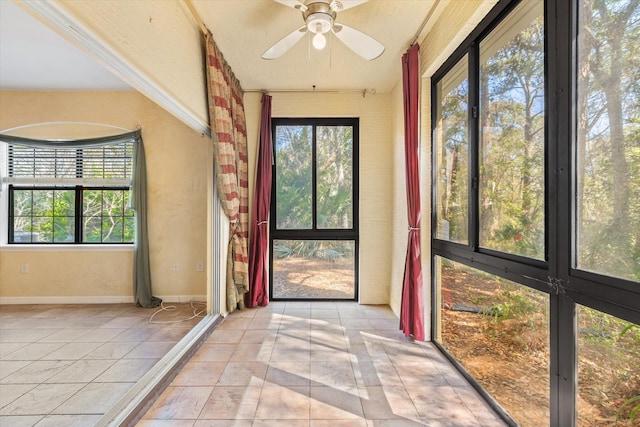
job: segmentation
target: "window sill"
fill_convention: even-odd
[[[74,244],[67,245],[43,244],[39,244],[35,245],[31,244],[2,244],[0,247],[0,252],[134,252],[134,244],[112,244],[108,245],[94,244],[90,245]]]

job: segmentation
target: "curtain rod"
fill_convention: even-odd
[[[200,17],[193,4],[190,0],[183,0],[190,12],[196,22],[200,28],[201,32],[206,36],[207,35],[209,31],[208,29]]]
[[[242,91],[245,93],[262,93],[266,94],[273,93],[360,93],[364,98],[367,94],[374,95],[377,93],[375,89],[332,89],[314,89],[316,88],[310,90],[306,89],[275,89],[271,90],[261,89],[249,89]]]
[[[435,10],[439,4],[440,0],[436,0],[433,5],[429,12],[416,33],[409,46],[413,46],[417,41],[420,36],[426,25],[429,21]]]

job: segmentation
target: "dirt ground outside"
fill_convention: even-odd
[[[548,298],[546,294],[459,266],[442,265],[442,344],[521,426],[539,427],[549,424],[549,341]],[[630,421],[630,411],[634,404],[625,404],[629,398],[640,395],[640,330],[632,327],[627,334],[619,335],[629,323],[579,306],[579,361],[578,427],[612,426],[623,427],[639,426],[638,420]]]
[[[276,258],[273,262],[273,294],[274,298],[329,299],[354,299],[355,286],[354,263],[353,258],[340,258],[332,261],[327,259],[299,257]]]

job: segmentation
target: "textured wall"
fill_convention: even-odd
[[[203,45],[201,32],[183,1],[128,0],[108,1],[82,0],[58,0],[55,2],[71,15],[78,24],[89,28],[111,49],[120,57],[126,60],[156,86],[170,95],[188,111],[204,123],[208,123],[205,82],[205,72],[203,64]]]
[[[108,124],[133,129],[139,124],[142,128],[147,157],[148,177],[148,207],[153,289],[155,295],[188,297],[205,295],[206,273],[196,271],[197,262],[206,263],[207,154],[209,141],[136,92],[98,93],[76,92],[1,92],[0,97],[0,130],[26,124],[53,121],[82,121]],[[132,300],[132,250],[60,248],[42,249],[2,247],[0,251],[0,298],[15,297],[37,298],[58,297],[79,301],[84,297],[94,296],[109,300]],[[29,274],[20,274],[20,265],[29,263]],[[178,273],[171,270],[176,262],[179,266]]]
[[[360,117],[360,272],[360,302],[366,304],[387,304],[389,297],[391,238],[391,177],[395,166],[391,160],[391,139],[389,113],[389,94],[367,95],[365,99],[360,93],[274,93],[272,103],[272,117]],[[260,94],[253,93],[245,95],[245,109],[247,116],[249,148],[250,156],[255,154],[259,128]],[[250,164],[249,175],[252,185],[255,178],[255,159]]]

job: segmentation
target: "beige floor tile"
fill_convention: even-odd
[[[147,339],[158,330],[150,327],[146,328],[137,327],[139,328],[133,328],[127,329],[123,332],[112,339],[111,342],[141,342]]]
[[[108,360],[80,360],[76,361],[58,373],[47,379],[46,383],[88,383],[92,381],[114,364],[117,360]]]
[[[145,374],[157,363],[158,359],[121,359],[115,363],[103,373],[94,380],[96,382],[136,382]]]
[[[239,419],[246,419],[251,420],[255,417],[256,410],[260,397],[261,387],[231,387],[217,386],[213,390],[200,415],[199,420],[218,419],[228,420]]]
[[[190,427],[194,426],[194,420],[143,420],[145,419],[139,421],[136,425],[136,427]]]
[[[84,328],[66,328],[59,331],[53,333],[39,340],[41,342],[63,342],[68,343],[73,341],[81,337],[90,333],[92,329]]]
[[[255,416],[256,420],[266,420],[297,419],[308,420],[310,416],[310,408],[309,387],[287,386],[283,386],[272,384],[268,384],[263,387]]]
[[[362,406],[359,394],[356,388],[349,390],[341,390],[331,387],[310,387],[310,418],[315,420],[319,419],[332,420],[360,419],[364,417]]]
[[[403,388],[399,387],[365,387],[359,389],[364,412],[366,419],[370,420],[383,419],[398,419],[407,418],[411,420],[417,420],[419,416],[409,396]]]
[[[449,386],[430,385],[419,387],[407,387],[406,389],[420,416],[429,419],[468,420],[476,420],[473,414],[467,407],[457,393]]]
[[[209,343],[205,342],[196,352],[190,360],[196,362],[206,362],[204,361],[212,362],[217,361],[222,362],[226,362],[230,360],[238,344],[229,344]]]
[[[164,327],[163,329],[159,330],[150,336],[146,341],[151,342],[176,342],[183,338],[192,328],[188,327]]]
[[[311,367],[309,362],[289,361],[272,360],[269,365],[265,380],[268,383],[286,386],[310,386],[310,371]]]
[[[159,359],[163,357],[170,350],[176,345],[176,341],[165,342],[161,342],[145,341],[136,346],[136,347],[124,356],[125,359],[147,359],[145,358]]]
[[[133,383],[90,383],[86,385],[74,395],[64,402],[53,411],[54,414],[64,414],[68,415],[79,414],[93,414],[98,415],[103,414],[109,410],[133,385]]]
[[[197,419],[211,394],[213,387],[176,387],[170,386],[162,393],[143,418],[146,419],[169,419],[182,420],[186,419],[193,420]]]
[[[218,381],[218,385],[223,386],[262,386],[266,375],[267,368],[267,364],[260,362],[228,362]]]
[[[348,387],[356,387],[357,385],[353,369],[350,361],[329,361],[325,362],[321,361],[312,361],[310,372],[311,385],[343,388]]]
[[[21,427],[31,427],[35,425],[44,417],[40,415],[36,416],[0,416],[0,426]]]
[[[367,427],[367,423],[365,419],[358,419],[336,420],[319,420],[312,419],[310,422],[310,427]]]
[[[241,339],[244,332],[243,330],[227,329],[215,329],[207,340],[207,342],[212,343],[221,343],[234,344],[239,343]]]
[[[258,344],[271,345],[275,344],[277,333],[277,331],[273,329],[256,329],[254,330],[246,330],[242,338],[242,343],[247,344]]]
[[[92,351],[99,347],[102,343],[92,342],[71,342],[48,354],[42,357],[41,360],[78,360],[85,356]]]
[[[308,427],[310,422],[309,420],[302,420],[272,419],[266,420],[255,420],[252,425],[252,427]]]
[[[15,342],[22,343],[28,343],[35,342],[41,340],[55,332],[55,330],[43,329],[11,329],[7,330],[3,330],[0,336],[0,344]]]
[[[215,386],[226,366],[226,362],[200,362],[192,361],[183,367],[175,378],[172,383],[173,386]]]
[[[0,410],[0,415],[47,415],[62,403],[81,389],[85,384],[41,384],[7,405]]]
[[[60,372],[74,362],[66,359],[65,361],[47,361],[19,362],[27,364],[24,367],[1,379],[0,382],[6,384],[32,383],[37,384],[42,383],[54,375]]]
[[[80,342],[97,342],[104,343],[114,338],[126,330],[127,329],[121,328],[105,328],[103,329],[99,328],[92,330],[88,333],[77,338],[73,341]]]
[[[41,420],[37,425],[39,427],[83,427],[92,426],[97,423],[101,416],[102,415],[48,415]]]
[[[2,357],[2,360],[38,360],[65,345],[65,343],[61,342],[43,343],[45,342],[37,342],[28,344],[20,348],[20,349]]]
[[[0,408],[4,407],[11,402],[17,399],[27,392],[31,390],[37,386],[37,384],[0,384]]]
[[[17,371],[32,363],[31,361],[10,361],[0,360],[0,380],[1,380],[12,374]]]
[[[252,320],[252,318],[237,317],[232,315],[226,318],[217,328],[221,330],[226,329],[239,329],[244,330],[248,328]]]
[[[8,343],[2,343],[2,345],[0,345],[0,359],[5,360],[5,357],[22,348],[26,347],[29,343],[12,343],[6,342]],[[2,323],[1,321],[0,324]]]
[[[90,359],[121,359],[128,353],[140,344],[134,341],[125,341],[123,342],[108,342],[101,345],[86,355],[85,358]]]
[[[232,361],[258,361],[268,363],[271,357],[274,344],[257,344],[241,343],[238,344],[234,353],[231,358]]]

